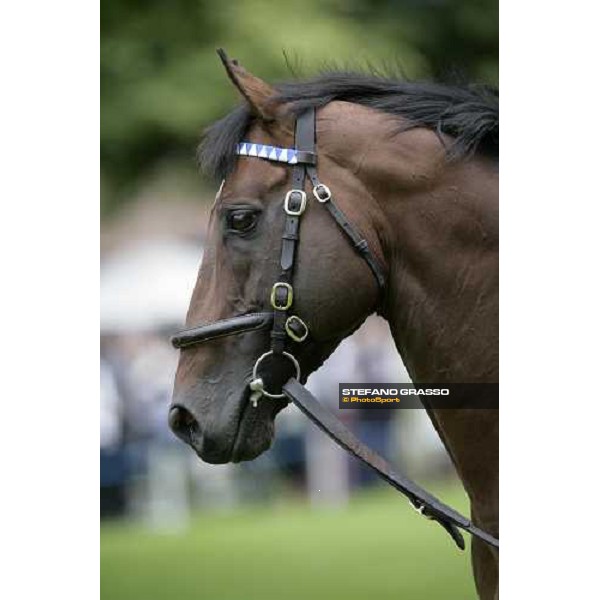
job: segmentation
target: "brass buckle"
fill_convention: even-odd
[[[320,203],[324,203],[330,200],[332,196],[332,194],[328,186],[319,182],[313,189],[313,194]]]
[[[309,332],[307,325],[297,316],[293,315],[288,317],[285,323],[285,329],[289,337],[294,341],[299,343],[304,341],[307,337]],[[304,335],[299,336],[294,332],[290,325],[290,324],[294,322],[298,322],[304,329]]]
[[[287,283],[281,282],[276,282],[272,287],[270,299],[271,305],[274,309],[280,311],[284,311],[288,310],[291,306],[293,302],[293,289],[291,285]],[[277,304],[277,300],[276,296],[278,288],[284,288],[287,290],[286,301],[284,305]]]
[[[306,194],[303,190],[293,189],[288,191],[285,197],[284,204],[284,209],[287,214],[291,216],[298,216],[302,215],[305,210],[307,202],[307,198]],[[301,194],[301,200],[300,207],[296,210],[291,209],[289,206],[290,199],[293,194]]]

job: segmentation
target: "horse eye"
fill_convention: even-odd
[[[253,229],[257,221],[257,212],[250,210],[236,210],[229,213],[227,226],[229,230],[239,233],[244,233]]]

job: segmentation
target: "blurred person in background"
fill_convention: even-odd
[[[179,530],[188,524],[190,512],[190,464],[188,460],[189,450],[178,443],[165,425],[175,370],[177,356],[168,343],[168,335],[158,331],[145,333],[134,340],[134,350],[131,356],[128,372],[131,389],[137,391],[132,396],[132,404],[129,408],[129,419],[131,423],[132,440],[144,466],[141,479],[138,485],[138,510],[150,527],[164,531]]]
[[[349,494],[349,456],[310,422],[306,420],[307,458],[307,482],[310,501],[315,506],[335,507],[347,503]],[[356,341],[352,336],[344,340],[321,368],[309,377],[307,387],[325,405],[350,427],[354,411],[350,410],[340,411],[338,405],[338,391],[340,382],[349,381],[356,381],[357,372],[359,372],[359,352]]]
[[[122,333],[110,337],[106,353],[110,358],[113,370],[119,373],[121,396],[119,416],[121,423],[123,460],[128,466],[124,479],[128,508],[134,516],[142,518],[153,527],[163,529],[179,528],[187,522],[189,511],[189,468],[187,448],[178,445],[166,426],[166,414],[169,403],[177,355],[168,345],[168,337],[160,331]]]
[[[124,515],[126,507],[126,484],[127,478],[126,461],[123,440],[123,412],[122,399],[117,384],[116,378],[110,363],[105,359],[101,357],[100,372],[100,504],[101,518]]]
[[[387,323],[379,317],[370,317],[354,336],[358,354],[357,359],[357,381],[365,383],[406,382],[410,381],[397,351],[392,342]],[[393,436],[399,431],[393,422],[402,418],[402,410],[366,407],[351,410],[355,415],[355,433],[365,444],[394,463],[394,449],[399,445]],[[379,483],[380,479],[374,472],[357,461],[352,461],[351,481],[361,486],[367,486]]]

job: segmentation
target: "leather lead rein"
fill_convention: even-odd
[[[495,548],[499,548],[499,540],[476,526],[468,519],[404,476],[395,472],[386,460],[360,441],[344,424],[318,402],[316,398],[302,385],[294,379],[290,379],[284,386],[284,393],[308,418],[341,447],[372,469],[389,484],[407,497],[415,509],[425,517],[437,521],[449,534],[460,549],[464,550],[465,542],[458,528],[462,529]]]

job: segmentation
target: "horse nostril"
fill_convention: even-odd
[[[179,406],[176,406],[170,409],[168,419],[171,430],[183,441],[188,444],[193,445],[200,433],[200,428],[198,422],[191,412],[184,408]]]

